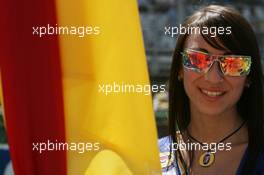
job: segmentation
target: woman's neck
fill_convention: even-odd
[[[191,106],[191,118],[190,123],[188,127],[188,132],[195,138],[201,142],[211,143],[214,142],[218,142],[239,127],[242,123],[243,122],[241,118],[238,114],[236,108],[231,109],[223,113],[216,115],[209,115],[202,113],[195,108]],[[238,135],[232,139],[234,142],[238,142],[247,140],[247,130],[243,127]],[[242,131],[243,133],[242,135],[241,133]]]

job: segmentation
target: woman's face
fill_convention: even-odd
[[[189,97],[191,110],[197,112],[207,115],[220,115],[225,113],[229,111],[236,110],[236,105],[242,93],[245,86],[246,76],[237,77],[225,76],[222,73],[218,62],[214,62],[214,63],[210,69],[206,74],[199,73],[183,68],[183,78],[184,88],[187,95]],[[217,55],[230,54],[227,50],[218,50],[209,45],[203,38],[201,35],[189,35],[186,40],[184,45],[184,49],[191,49],[206,52]]]

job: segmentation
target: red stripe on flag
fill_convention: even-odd
[[[33,150],[33,142],[48,142],[48,140],[55,142],[65,142],[65,132],[63,106],[62,87],[61,68],[59,54],[58,40],[57,36],[45,36],[41,38],[32,35],[33,27],[50,24],[55,26],[56,20],[55,2],[51,0],[43,0],[37,1],[33,0],[25,1],[16,0],[12,1],[5,0],[0,3],[1,34],[0,47],[1,49],[0,62],[5,112],[7,128],[8,140],[11,152],[11,156],[14,169],[16,175],[41,175],[54,174],[59,175],[66,174],[66,151],[46,151],[41,154]]]

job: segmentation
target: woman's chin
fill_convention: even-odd
[[[198,110],[200,113],[205,115],[206,116],[219,116],[224,113],[225,110],[221,107],[223,106],[213,107],[215,106],[202,106],[204,107],[200,107]]]

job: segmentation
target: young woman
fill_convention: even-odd
[[[262,70],[261,66],[259,50],[255,35],[249,23],[234,9],[227,7],[215,5],[210,5],[196,12],[185,21],[183,26],[188,27],[196,27],[196,32],[188,33],[179,36],[174,53],[169,83],[169,130],[170,136],[163,138],[159,141],[160,146],[163,174],[225,175],[264,175],[264,167],[263,98]],[[209,30],[215,28],[220,30],[215,33]],[[208,30],[208,32],[201,30]]]

